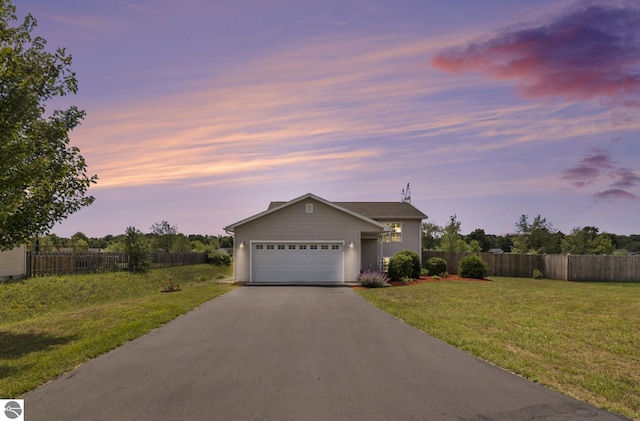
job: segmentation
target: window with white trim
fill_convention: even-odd
[[[288,246],[289,250],[294,250],[296,249],[296,245],[290,245]]]
[[[285,245],[283,244],[279,244],[277,248],[279,249],[277,250],[283,250],[285,249]]]
[[[325,245],[321,245],[321,249],[324,250],[328,250],[329,246],[328,248],[328,245],[324,244]]]
[[[274,245],[273,244],[269,244],[268,246],[267,244],[267,248],[268,250],[272,250],[274,249]]]
[[[389,232],[384,233],[382,237],[382,242],[402,242],[402,222],[384,222],[384,224],[389,230]]]
[[[316,245],[310,245],[310,249],[313,250],[317,250],[318,248],[318,246]]]
[[[265,247],[261,244],[257,244],[256,247],[256,249],[261,250]]]
[[[307,246],[305,245],[301,245],[298,247],[302,250],[306,250],[307,248]]]

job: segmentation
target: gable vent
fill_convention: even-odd
[[[313,213],[313,203],[307,203],[306,206],[306,213]]]

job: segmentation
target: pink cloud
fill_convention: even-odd
[[[624,190],[618,189],[610,189],[605,191],[597,193],[594,196],[596,200],[636,200],[640,197]]]
[[[447,72],[477,71],[497,79],[518,81],[520,94],[527,98],[542,97],[558,97],[570,100],[585,100],[598,99],[608,103],[621,104],[627,106],[640,106],[640,8],[607,6],[603,3],[581,8],[535,27],[513,29],[499,34],[487,40],[440,52],[432,60],[432,66]]]

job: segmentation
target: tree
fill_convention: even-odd
[[[440,240],[440,247],[443,251],[452,252],[463,252],[468,251],[468,246],[460,233],[461,222],[457,220],[457,215],[453,214],[450,218],[450,222],[444,227],[442,236]]]
[[[434,223],[422,223],[422,246],[424,250],[435,250],[439,246],[441,237],[443,233],[443,228]]]
[[[574,228],[571,234],[565,237],[562,241],[562,252],[569,254],[594,255],[595,254],[611,254],[616,250],[610,235],[605,233],[598,233],[599,229],[595,227],[588,226],[583,228]]]
[[[144,272],[148,270],[151,264],[151,259],[149,242],[142,232],[131,226],[126,228],[124,242],[124,250],[129,256],[129,270],[133,272]]]
[[[153,224],[150,229],[155,239],[156,250],[170,252],[176,237],[178,234],[178,227],[170,225],[167,221],[161,221],[163,222]]]
[[[69,132],[79,125],[85,113],[73,105],[65,110],[46,111],[46,103],[55,98],[77,92],[77,82],[75,74],[70,70],[71,58],[61,47],[53,53],[45,51],[46,41],[31,34],[37,24],[33,16],[27,15],[21,25],[10,26],[17,19],[15,6],[8,0],[0,0],[0,250],[9,249],[34,237],[45,234],[58,222],[94,201],[93,196],[86,196],[87,189],[97,180],[97,176],[88,176],[86,163],[78,148],[69,146]]]
[[[470,243],[475,240],[479,246],[481,250],[472,250],[475,251],[480,251],[485,252],[489,250],[493,247],[493,243],[491,238],[485,233],[484,229],[476,229],[469,234],[465,237],[466,241]]]
[[[560,250],[560,235],[554,230],[552,224],[539,215],[535,217],[532,223],[529,223],[527,214],[521,216],[515,227],[519,235],[513,239],[514,248],[511,250],[515,253],[531,253],[535,254],[542,253],[558,253]]]
[[[191,252],[193,249],[192,244],[187,237],[182,234],[179,234],[174,236],[171,246],[170,251],[173,253],[178,253]]]

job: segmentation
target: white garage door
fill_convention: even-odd
[[[343,248],[343,243],[257,243],[253,242],[251,253],[251,282],[258,283],[262,282],[275,283],[332,283],[344,281]]]

